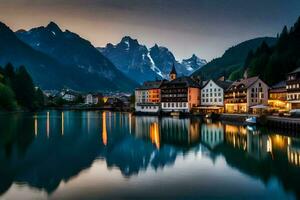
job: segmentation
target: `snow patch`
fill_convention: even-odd
[[[124,42],[127,46],[126,50],[128,51],[130,47],[129,41],[124,41]]]
[[[157,74],[163,78],[164,78],[164,76],[161,71],[155,64],[151,56],[149,51],[148,50],[147,56],[149,59],[151,63],[151,66],[150,66],[153,71]]]

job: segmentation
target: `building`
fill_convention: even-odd
[[[295,70],[287,75],[286,90],[287,88],[287,98],[289,105],[289,107],[291,110],[300,109],[300,67]]]
[[[163,82],[160,88],[161,88],[161,107],[162,111],[167,112],[190,112],[192,109],[200,106],[200,85],[195,81],[189,77],[184,76],[182,77],[177,78],[176,75],[177,74],[174,65],[170,74],[170,80],[172,81],[167,81]]]
[[[136,112],[156,113],[159,112],[160,108],[160,88],[161,84],[165,81],[150,81],[146,82],[140,87],[135,90],[135,108]]]
[[[286,81],[282,81],[272,86],[269,90],[269,95],[268,104],[272,110],[277,110],[279,111],[288,109],[287,94]]]
[[[225,112],[232,113],[246,113],[250,111],[252,106],[259,105],[267,105],[268,103],[268,85],[262,81],[259,77],[250,77],[252,78],[247,78],[235,81],[232,84],[225,92]]]
[[[216,112],[218,113],[223,112],[224,108],[224,91],[228,89],[232,82],[227,81],[213,80],[208,80],[203,86],[201,90],[201,105],[200,110],[206,113],[212,112]]]
[[[99,93],[88,93],[85,97],[85,104],[90,105],[96,105],[100,103],[102,101],[103,95]]]
[[[69,89],[63,89],[60,93],[61,98],[69,102],[73,102],[74,101],[78,98],[80,97],[80,93]]]

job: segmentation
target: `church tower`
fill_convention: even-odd
[[[177,74],[174,63],[173,64],[172,69],[169,75],[171,81],[177,78]]]

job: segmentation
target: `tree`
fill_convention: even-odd
[[[17,103],[16,103],[13,91],[7,86],[1,83],[0,84],[0,108],[4,110],[11,111],[16,110],[17,108]]]
[[[45,104],[45,98],[43,93],[41,89],[39,87],[35,92],[35,104],[36,108],[42,108]]]
[[[13,89],[14,89],[17,101],[23,108],[29,108],[27,109],[32,110],[36,109],[35,98],[35,90],[33,82],[30,76],[24,66],[21,66],[16,72],[15,80],[13,85]]]

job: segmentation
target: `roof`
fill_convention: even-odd
[[[174,63],[173,64],[170,74],[177,74]]]
[[[273,93],[282,93],[287,91],[286,86],[286,81],[282,81],[278,83],[277,83],[270,88],[272,89],[268,90]]]
[[[281,88],[286,88],[286,81],[283,81],[279,82],[275,84],[270,88],[274,89]]]
[[[300,71],[300,67],[297,68],[293,71],[287,74],[299,73]]]
[[[206,87],[207,84],[211,81],[212,81],[220,87],[224,89],[225,90],[229,88],[233,82],[231,81],[225,81],[215,80],[211,79],[211,80],[205,82],[205,83],[202,87],[202,88]]]
[[[181,76],[183,77],[179,77],[173,80],[168,82],[164,82],[162,85],[162,86],[177,85],[184,85],[186,87],[191,87],[200,88],[200,84],[195,81],[191,78],[187,76]]]
[[[143,85],[135,89],[140,90],[145,90],[152,89],[156,89],[160,88],[161,84],[166,80],[162,80],[158,81],[147,81],[143,83]]]
[[[230,87],[234,86],[238,87],[239,86],[244,85],[245,88],[248,88],[258,80],[259,80],[259,77],[257,76],[253,77],[252,77],[244,79],[238,80],[232,83],[232,85]]]

